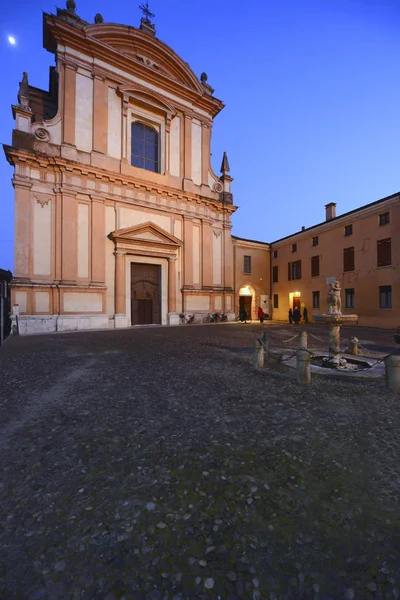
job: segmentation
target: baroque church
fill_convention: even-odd
[[[15,276],[13,282],[13,304],[17,306],[21,333],[80,329],[125,327],[134,324],[177,324],[181,313],[205,313],[222,310],[232,319],[234,315],[234,274],[231,216],[234,211],[227,155],[222,156],[221,175],[214,174],[210,162],[210,146],[213,121],[225,105],[215,96],[204,72],[199,79],[184,60],[158,38],[146,3],[139,28],[106,23],[98,13],[93,24],[83,21],[76,12],[75,2],[68,0],[66,9],[57,9],[57,14],[43,14],[44,47],[55,56],[55,66],[50,68],[49,92],[33,87],[24,73],[13,115],[16,122],[11,146],[4,146],[7,159],[14,168],[15,210]]]

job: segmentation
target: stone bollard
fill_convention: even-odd
[[[254,368],[262,368],[264,365],[264,348],[260,340],[261,339],[257,339],[254,346],[253,363]]]
[[[311,381],[310,358],[310,354],[305,350],[299,349],[296,354],[297,364],[297,383],[304,385],[308,385]]]
[[[359,341],[357,337],[351,337],[349,340],[348,347],[345,352],[345,353],[356,356],[360,354],[358,347],[358,345]]]
[[[303,330],[300,332],[299,339],[299,349],[306,348],[308,347],[308,335],[307,331]]]
[[[387,387],[394,393],[400,394],[400,355],[392,355],[385,358],[385,370]]]

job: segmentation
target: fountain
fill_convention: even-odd
[[[323,359],[323,365],[327,367],[338,369],[342,368],[346,368],[347,360],[341,357],[340,350],[340,329],[343,324],[358,322],[358,315],[354,314],[342,314],[341,309],[340,283],[336,280],[331,282],[328,294],[327,301],[328,306],[327,313],[321,314],[314,314],[312,319],[318,322],[322,322],[329,325],[329,356]]]

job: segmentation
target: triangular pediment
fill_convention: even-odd
[[[174,247],[178,247],[182,245],[181,241],[158,226],[151,222],[147,222],[136,226],[129,227],[115,231],[109,234],[109,236],[116,244],[118,241],[126,243],[130,242],[135,243],[142,243],[152,245]]]

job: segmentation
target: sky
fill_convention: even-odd
[[[158,38],[169,45],[187,62],[198,76],[205,71],[217,97],[227,105],[214,121],[212,137],[212,166],[218,175],[224,150],[228,154],[233,182],[234,204],[239,207],[233,218],[233,234],[240,237],[270,242],[323,221],[325,217],[325,203],[336,202],[339,215],[394,193],[400,190],[399,148],[400,120],[400,3],[396,0],[265,0],[248,5],[237,0],[150,0]],[[18,87],[23,71],[28,71],[30,85],[48,89],[48,70],[55,58],[42,48],[42,12],[55,12],[55,5],[47,0],[19,0],[16,10],[3,12],[0,28],[0,71],[2,79],[0,99],[0,142],[10,144],[14,122],[10,105],[17,102]],[[0,268],[13,269],[13,206],[12,169],[0,150]],[[101,13],[105,21],[138,26],[140,21],[139,3],[117,0],[77,0],[77,15],[92,23],[95,13]],[[7,40],[11,34],[17,42],[13,47]]]

